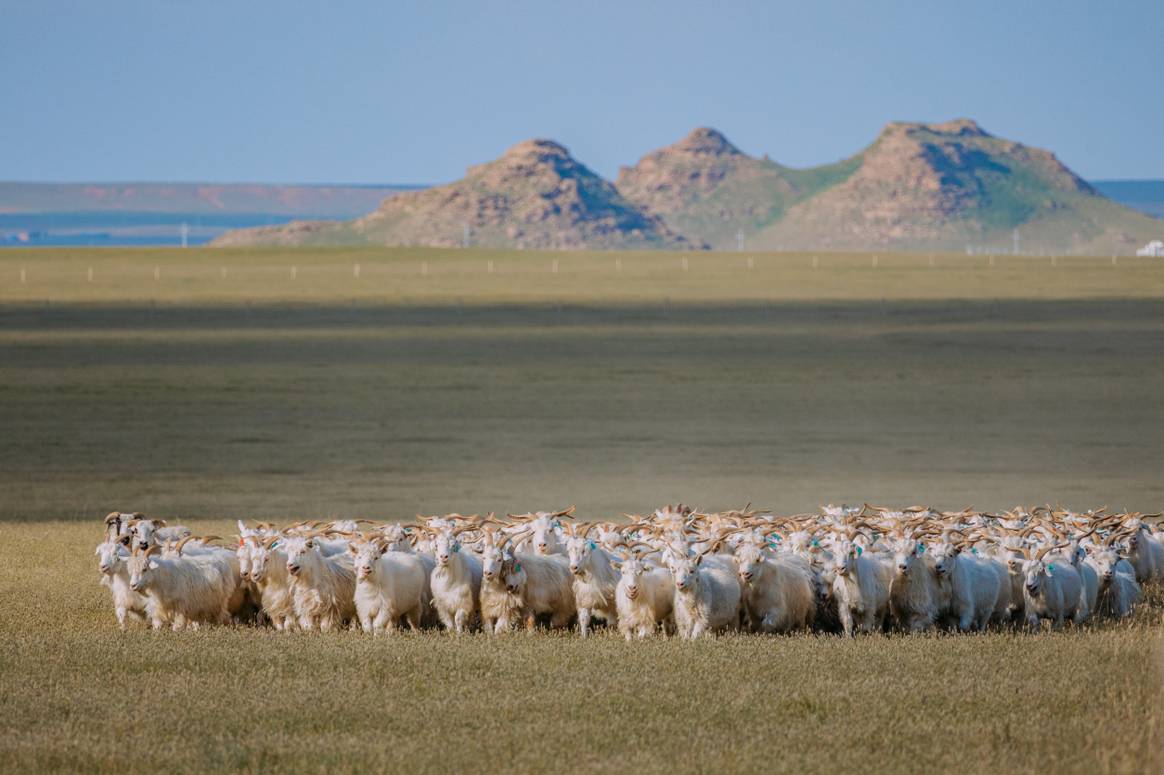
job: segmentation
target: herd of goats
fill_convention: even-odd
[[[706,514],[680,504],[620,523],[574,521],[573,510],[494,517],[450,515],[418,519],[416,524],[379,524],[364,520],[300,523],[280,529],[270,524],[238,525],[237,545],[221,546],[217,536],[194,537],[189,529],[137,514],[111,513],[97,553],[103,584],[109,588],[120,627],[131,620],[176,630],[208,624],[249,623],[285,630],[332,630],[353,625],[372,633],[439,627],[459,633],[480,629],[496,635],[518,627],[576,628],[585,637],[599,620],[631,640],[663,633],[690,639],[730,630],[775,633],[806,631],[839,633],[931,630],[981,631],[989,627],[1061,627],[1068,619],[1077,626],[1094,617],[1126,618],[1141,599],[1141,585],[1164,581],[1164,544],[1145,514],[1098,511],[1079,513],[1049,507],[992,514],[975,511],[941,512],[926,508],[824,507],[821,514],[777,516],[748,509]]]

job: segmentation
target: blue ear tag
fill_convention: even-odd
[[[590,541],[589,543],[588,541],[588,548],[592,551],[596,549],[597,547],[596,543],[594,541]]]
[[[279,541],[274,541],[269,548],[273,550],[274,549],[278,547]]]
[[[972,554],[976,555],[978,554],[978,550],[975,548],[973,546],[971,550]]]
[[[813,539],[811,543],[812,547],[818,547],[820,546],[819,541],[818,539]]]
[[[919,554],[924,554],[925,549],[924,545],[919,543],[917,547],[917,550]]]
[[[520,564],[515,564],[514,568],[515,572],[521,572],[522,569]]]
[[[1053,572],[1055,567],[1053,564],[1051,564],[1047,566],[1047,570]]]
[[[863,552],[863,550],[861,546],[857,546],[856,548],[857,556],[861,556]]]
[[[454,546],[453,544],[452,551],[457,554],[460,550],[460,546],[459,544],[455,544]]]

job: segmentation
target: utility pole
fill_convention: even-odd
[[[188,224],[184,222],[181,225],[180,233],[181,235],[181,248],[188,248]]]

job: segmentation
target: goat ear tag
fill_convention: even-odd
[[[1053,564],[1051,564],[1047,566],[1047,571],[1049,572],[1053,572],[1055,567]]]
[[[919,554],[924,554],[925,550],[925,548],[923,544],[918,544],[917,550]]]
[[[454,553],[458,553],[460,551],[460,547],[459,545],[455,545],[451,548]]]
[[[858,546],[856,548],[857,555],[860,556],[862,555],[863,551],[862,547]]]
[[[819,547],[820,545],[819,540],[817,539],[813,539],[811,545],[814,547]]]
[[[592,541],[591,540],[588,544],[588,548],[592,551],[596,549],[597,547],[596,542]]]
[[[514,568],[515,572],[521,572],[521,565],[519,564],[515,564]]]

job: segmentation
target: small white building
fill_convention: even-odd
[[[1158,240],[1152,240],[1147,245],[1142,248],[1137,250],[1136,255],[1140,257],[1164,257],[1164,241]]]

